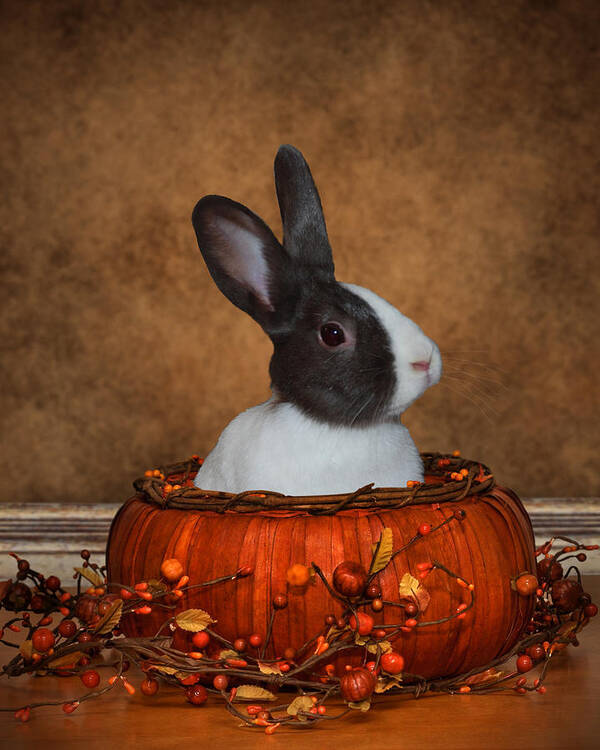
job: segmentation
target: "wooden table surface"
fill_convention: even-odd
[[[15,750],[22,748],[113,748],[117,750],[134,746],[140,749],[202,747],[214,750],[229,748],[286,748],[319,750],[323,748],[362,750],[397,748],[424,750],[476,748],[522,750],[581,750],[600,747],[600,619],[598,615],[580,635],[581,647],[570,647],[557,656],[546,681],[547,693],[435,696],[418,698],[381,696],[367,714],[357,712],[339,721],[323,722],[313,730],[278,729],[272,737],[259,730],[242,728],[215,698],[198,708],[183,701],[181,691],[164,685],[154,698],[145,698],[138,689],[132,698],[123,689],[116,689],[101,697],[84,703],[71,715],[65,715],[59,706],[36,709],[27,724],[16,722],[11,713],[0,713],[0,747]],[[22,678],[0,680],[0,706],[15,706],[46,699],[70,700],[84,692],[78,678]],[[600,575],[584,578],[584,588],[591,593],[596,602],[600,601]],[[131,681],[138,686],[140,674],[131,669]],[[11,650],[4,646],[0,653],[4,664]]]

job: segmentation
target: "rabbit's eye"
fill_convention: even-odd
[[[343,329],[338,323],[330,322],[322,326],[320,330],[320,335],[324,344],[329,347],[335,347],[345,342],[345,335]]]

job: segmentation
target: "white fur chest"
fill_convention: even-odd
[[[404,486],[408,480],[423,481],[423,471],[420,456],[408,430],[399,423],[393,422],[364,427],[336,427],[310,419],[293,405],[272,399],[240,414],[224,429],[216,445],[206,458],[194,483],[203,489],[236,493],[248,490],[268,490],[290,495],[319,495],[351,492],[371,482],[378,486]]]

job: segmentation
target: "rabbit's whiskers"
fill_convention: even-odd
[[[453,392],[465,398],[475,405],[483,415],[490,423],[494,423],[493,417],[497,417],[499,413],[489,404],[489,398],[468,390],[464,382],[459,379],[451,379],[452,384],[448,382],[449,376],[446,375],[439,383]]]

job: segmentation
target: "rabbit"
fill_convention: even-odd
[[[283,225],[283,243],[279,242],[269,227],[247,207],[223,196],[207,195],[194,208],[192,221],[203,258],[217,287],[235,305],[257,321],[274,344],[269,370],[273,397],[241,413],[228,424],[196,475],[194,485],[202,489],[237,493],[250,490],[263,490],[298,496],[349,493],[371,483],[379,487],[402,487],[410,480],[423,482],[423,465],[418,451],[400,417],[407,407],[440,379],[442,364],[438,347],[416,324],[371,290],[337,281],[319,194],[304,156],[290,144],[279,147],[274,164],[276,189]]]

